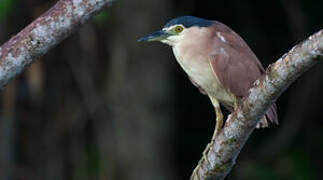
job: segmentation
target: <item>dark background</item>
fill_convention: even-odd
[[[192,15],[220,21],[231,27],[244,38],[266,67],[288,51],[291,47],[322,28],[322,13],[323,1],[313,0],[274,0],[270,1],[248,0],[205,1],[191,0],[119,0],[110,8],[100,14],[92,21],[37,61],[12,81],[1,91],[0,106],[0,180],[55,180],[60,179],[73,180],[143,180],[188,179],[201,156],[202,152],[212,135],[215,124],[215,113],[207,97],[202,95],[191,83],[175,61],[170,48],[159,43],[136,43],[138,38],[159,29],[171,18],[181,15]],[[294,83],[277,101],[281,125],[254,132],[243,149],[232,172],[226,179],[243,180],[292,179],[297,180],[320,179],[322,171],[323,131],[323,97],[323,65],[320,63]],[[57,1],[35,0],[0,0],[0,45],[52,6]]]

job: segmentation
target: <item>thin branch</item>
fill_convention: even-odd
[[[300,76],[319,61],[319,60],[323,55],[323,29],[310,37],[293,48],[286,54],[281,57],[278,61],[267,68],[266,76],[256,82],[254,87],[250,90],[250,94],[239,105],[238,109],[229,116],[224,127],[214,141],[210,143],[208,147],[205,151],[206,159],[202,158],[199,162],[191,178],[192,180],[211,179],[224,179],[231,170],[242,148],[254,129],[257,123],[265,113],[268,108],[289,86],[293,82]]]
[[[66,38],[73,32],[77,30],[82,25],[99,12],[111,4],[113,0],[60,0],[55,5],[20,32],[0,47],[0,89],[2,89],[13,77],[22,72],[24,68],[30,64],[39,57],[45,54],[52,48]]]

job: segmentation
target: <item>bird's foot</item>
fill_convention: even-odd
[[[212,146],[211,145],[213,144],[214,140],[212,139],[210,143],[208,143],[206,148],[205,149],[202,154],[203,156],[202,160],[201,161],[205,160],[203,161],[206,161],[209,165],[210,163],[207,157],[207,153],[210,151]],[[194,170],[190,179],[191,180],[196,180],[194,179],[200,180],[200,179],[198,175],[198,170],[200,167],[201,166],[201,162],[199,162],[197,166]],[[195,177],[197,178],[194,178]]]
[[[214,132],[210,143],[208,143],[205,149],[202,154],[203,156],[202,160],[200,161],[206,161],[208,165],[210,162],[207,157],[208,152],[212,149],[212,145],[214,144],[216,137],[219,133],[221,128],[222,128],[223,124],[223,116],[222,112],[220,108],[220,106],[217,100],[211,97],[212,104],[214,105],[216,112],[216,124]],[[199,178],[197,173],[201,163],[199,161],[199,165],[195,168],[191,177],[191,179],[195,179],[193,178],[195,177]]]
[[[198,170],[200,167],[200,162],[194,170],[191,176],[190,180],[200,180],[199,176],[198,175]]]
[[[203,159],[209,164],[210,163],[207,157],[207,153],[210,151],[212,146],[211,145],[213,144],[214,140],[212,139],[210,143],[208,143],[206,148],[205,149],[202,154],[203,155]]]
[[[207,144],[207,146],[203,152],[203,158],[208,164],[210,163],[207,157],[207,153],[210,151],[215,140],[217,135],[218,135],[221,128],[222,128],[223,122],[223,115],[220,108],[218,108],[220,107],[216,108],[216,116],[217,114],[216,121],[216,126],[210,143]]]

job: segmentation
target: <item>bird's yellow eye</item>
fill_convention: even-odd
[[[182,32],[184,28],[181,26],[176,26],[175,29],[176,32],[178,33]]]

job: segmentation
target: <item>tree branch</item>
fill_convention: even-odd
[[[210,143],[205,151],[206,158],[201,159],[193,173],[191,179],[195,180],[200,179],[224,179],[231,170],[242,148],[254,129],[257,123],[264,115],[268,108],[289,86],[294,81],[311,67],[317,63],[319,58],[323,57],[323,29],[294,47],[286,54],[281,57],[278,61],[267,68],[266,75],[261,79],[256,81],[255,87],[251,88],[249,94],[239,105],[238,109],[229,116],[224,127],[214,141]]]
[[[23,69],[39,57],[47,53],[52,48],[66,38],[73,32],[77,30],[82,25],[99,12],[111,4],[113,0],[60,0],[55,5],[20,32],[0,47],[0,89],[2,89],[13,77],[22,72]]]

